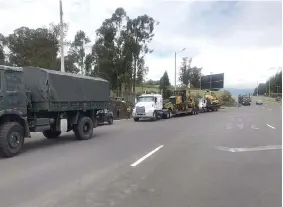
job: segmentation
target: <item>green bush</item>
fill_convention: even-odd
[[[232,96],[230,92],[225,90],[221,96],[219,98],[220,104],[226,106],[236,106],[237,104],[235,100]]]

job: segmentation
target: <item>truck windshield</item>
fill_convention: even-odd
[[[154,102],[154,97],[152,96],[146,96],[142,97],[138,97],[137,102]]]
[[[5,82],[6,90],[9,91],[17,91],[21,83],[21,74],[20,72],[10,71],[5,71],[5,75],[4,73],[5,78]]]

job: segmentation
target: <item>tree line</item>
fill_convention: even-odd
[[[83,72],[83,74],[91,76],[102,76],[110,81],[112,89],[126,90],[135,92],[135,86],[143,82],[148,69],[145,62],[145,56],[153,51],[148,46],[154,36],[154,29],[159,23],[146,14],[131,18],[127,16],[126,11],[122,8],[117,8],[111,16],[103,21],[101,25],[96,31],[94,43],[90,54],[86,54],[85,49],[86,44],[90,43],[90,38],[81,30],[77,31],[73,40],[64,42],[64,45],[68,47],[67,55],[64,56],[66,72],[75,73]],[[33,66],[45,68],[53,70],[60,70],[59,37],[59,33],[60,29],[59,25],[52,23],[46,27],[32,29],[25,26],[15,29],[13,33],[6,36],[0,34],[0,60],[2,60],[2,64],[20,67],[29,66]],[[66,36],[68,29],[68,25],[64,23],[64,36]]]
[[[179,73],[179,80],[184,88],[190,87],[191,88],[200,88],[200,80],[202,75],[201,71],[203,69],[196,66],[192,66],[191,64],[192,62],[192,58],[184,57],[182,59],[180,68]],[[163,92],[163,97],[168,98],[171,94],[171,85],[167,71],[166,70],[161,78],[160,77],[159,83],[159,87]],[[150,80],[148,82],[149,85],[156,83],[156,81]]]
[[[269,87],[270,89],[270,93],[274,94],[278,93],[282,93],[282,70],[281,70],[274,75],[268,78],[268,80],[264,83],[259,83],[257,87],[254,90],[254,95],[257,95],[258,92],[258,95],[269,95]]]

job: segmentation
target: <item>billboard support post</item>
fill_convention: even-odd
[[[218,89],[224,88],[224,73],[216,74],[214,74],[210,73],[210,75],[206,75],[201,77],[201,86],[200,88],[204,90],[206,89],[206,90]]]

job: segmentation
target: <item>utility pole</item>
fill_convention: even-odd
[[[59,0],[60,8],[60,47],[61,63],[61,72],[65,72],[64,61],[64,38],[63,34],[64,36],[63,27],[63,15],[62,4],[62,0]]]
[[[270,98],[270,78],[269,80],[269,100]]]
[[[176,89],[176,51],[175,53],[175,91]]]
[[[210,92],[212,88],[212,71],[210,74]]]
[[[257,80],[257,97],[259,94],[259,87],[258,89],[259,85]]]
[[[201,83],[202,79],[202,75],[200,75],[200,90],[202,90],[202,84]]]
[[[276,85],[275,88],[276,86],[276,92],[278,97],[278,91],[280,87],[280,85]]]

